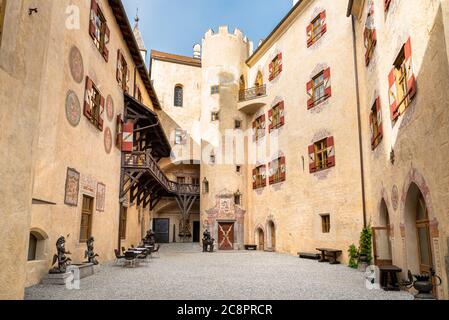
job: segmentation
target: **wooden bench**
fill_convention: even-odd
[[[244,248],[245,246],[245,250],[252,251],[258,250],[257,249],[257,245],[245,245]]]
[[[386,291],[400,291],[400,288],[398,279],[397,274],[403,271],[402,270],[402,269],[396,266],[392,265],[388,265],[386,266],[379,266],[380,276],[380,283],[382,288]]]
[[[317,253],[312,253],[300,252],[298,253],[299,257],[299,258],[306,259],[315,260],[319,260],[321,256],[321,255]]]
[[[342,250],[325,248],[317,248],[317,250],[321,252],[321,257],[319,261],[320,262],[328,262],[331,264],[340,264],[340,262],[338,260],[338,256],[342,254]]]

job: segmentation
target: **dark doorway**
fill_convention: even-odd
[[[162,219],[158,218],[153,220],[153,231],[155,234],[156,242],[159,243],[169,243],[169,225],[170,220],[168,219]]]
[[[200,222],[198,221],[193,221],[193,242],[196,243],[200,242]]]

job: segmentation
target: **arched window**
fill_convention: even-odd
[[[45,242],[47,238],[48,240],[48,236],[44,231],[37,229],[33,229],[30,231],[29,238],[28,257],[27,261],[44,260],[45,258]]]
[[[177,107],[183,107],[183,89],[182,85],[176,85],[174,91],[174,106]]]
[[[239,84],[239,88],[240,92],[245,91],[246,87],[245,79],[243,75],[241,75]]]
[[[28,257],[28,261],[32,261],[36,260],[36,256],[38,240],[36,236],[32,233],[30,233],[29,242]]]
[[[261,71],[258,71],[255,83],[256,88],[257,87],[259,87],[263,86],[263,75]]]

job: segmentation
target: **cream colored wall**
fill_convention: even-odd
[[[439,237],[433,239],[432,244],[437,274],[443,278],[444,284],[438,289],[440,297],[448,298],[448,275],[444,260],[448,255],[447,240],[449,236],[449,221],[446,213],[449,209],[447,194],[449,190],[449,178],[446,173],[446,166],[449,150],[447,95],[449,91],[448,38],[444,31],[449,13],[446,1],[411,0],[406,2],[393,1],[389,12],[385,16],[382,1],[375,1],[375,21],[378,39],[373,58],[369,67],[365,66],[364,60],[363,33],[369,2],[365,0],[365,7],[361,21],[356,21],[358,60],[360,76],[362,124],[364,156],[366,160],[367,192],[367,209],[373,225],[379,225],[380,204],[383,197],[386,201],[394,231],[392,235],[393,251],[393,263],[401,267],[406,272],[409,268],[414,274],[419,272],[412,256],[417,254],[414,240],[402,238],[400,225],[406,223],[405,202],[410,180],[416,182],[425,195],[430,217],[438,221]],[[413,67],[417,81],[418,91],[415,100],[394,126],[391,122],[388,93],[388,75],[401,47],[407,40],[411,36]],[[384,137],[377,149],[372,152],[369,122],[369,112],[376,93],[381,97]],[[392,201],[392,190],[395,185],[398,189],[399,204],[395,211]],[[390,161],[390,153],[393,148],[395,153],[395,162],[393,166]],[[414,228],[405,228],[406,235]],[[411,180],[413,170],[415,174]]]
[[[258,70],[262,70],[267,88],[268,104],[249,119],[249,125],[260,115],[265,113],[268,121],[268,110],[283,98],[285,102],[285,125],[263,139],[258,148],[262,155],[266,152],[267,160],[259,159],[260,164],[267,163],[275,158],[278,150],[283,152],[286,157],[287,178],[285,182],[256,191],[252,191],[252,170],[255,166],[247,167],[250,222],[246,240],[249,244],[255,242],[255,231],[258,225],[265,229],[265,243],[269,243],[267,236],[267,222],[273,220],[276,227],[276,249],[281,252],[295,254],[299,251],[315,252],[316,247],[328,247],[342,249],[345,263],[347,261],[346,252],[351,243],[358,244],[358,237],[363,225],[358,139],[357,132],[356,103],[354,73],[352,55],[351,25],[346,16],[347,3],[343,1],[323,1],[314,1],[304,7],[296,19],[275,43],[255,64],[249,71],[249,83],[253,84]],[[315,174],[309,174],[308,145],[327,136],[333,136],[335,140],[336,166],[327,171]],[[311,111],[307,110],[307,97],[306,83],[321,70],[320,64],[331,67],[332,96],[329,101]],[[324,8],[327,13],[327,32],[312,48],[307,48],[306,27]],[[280,76],[268,82],[269,64],[279,51],[283,56],[283,70]],[[320,214],[331,214],[331,233],[322,234]]]

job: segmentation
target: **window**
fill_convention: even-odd
[[[285,124],[284,109],[284,101],[280,102],[276,105],[270,110],[269,111],[269,131],[271,132],[281,127]]]
[[[122,51],[119,48],[117,55],[117,59],[116,78],[118,83],[124,92],[129,92],[129,88],[130,72],[125,58]]]
[[[211,153],[210,156],[210,164],[215,164],[216,162],[216,157],[214,153]]]
[[[241,127],[241,122],[243,121],[239,120],[236,119],[235,122],[235,129],[240,129]]]
[[[234,204],[237,205],[241,205],[241,199],[242,195],[239,190],[234,194]]]
[[[377,35],[375,27],[374,16],[374,2],[371,2],[370,5],[365,25],[364,36],[364,45],[366,50],[365,54],[365,58],[366,66],[368,66],[370,62],[374,52],[374,49],[377,43]]]
[[[269,172],[270,176],[269,177],[269,181],[270,185],[271,185],[282,182],[286,180],[286,170],[285,157],[281,157],[269,163]]]
[[[310,173],[313,173],[330,168],[335,166],[335,158],[334,137],[329,137],[319,141],[310,146],[309,147],[310,171]]]
[[[259,70],[257,74],[255,83],[255,87],[262,87],[263,85],[263,75],[261,71]]]
[[[307,28],[307,46],[309,47],[313,45],[315,43],[325,34],[327,30],[326,17],[326,11],[323,11],[311,22]]]
[[[137,88],[137,97],[138,101],[142,103],[143,100],[140,88]]]
[[[412,64],[412,54],[411,41],[409,38],[402,48],[389,75],[389,93],[391,116],[393,122],[395,122],[405,111],[415,96],[417,91],[415,76],[414,76]]]
[[[91,8],[89,28],[89,32],[93,40],[95,45],[98,49],[106,61],[108,61],[109,53],[107,46],[108,42],[109,44],[110,31],[107,25],[106,20],[103,13],[99,7],[98,0],[92,0],[91,4]]]
[[[93,207],[93,203],[94,199],[85,195],[83,195],[82,211],[81,218],[80,233],[80,237],[79,241],[81,242],[85,242],[86,241],[91,237],[92,233],[92,229]]]
[[[239,165],[236,166],[236,171],[237,173],[241,173],[241,166]]]
[[[269,80],[271,81],[277,77],[282,71],[282,53],[279,53],[272,61],[269,66],[269,71],[270,75]]]
[[[218,85],[213,85],[215,86],[211,86],[211,95],[218,94],[219,94],[220,90],[220,86]]]
[[[254,139],[255,142],[257,142],[265,136],[266,119],[265,114],[256,119],[253,123]]]
[[[122,149],[123,131],[124,122],[122,119],[122,115],[120,114],[119,113],[116,117],[116,135],[115,146],[120,150]]]
[[[370,117],[371,139],[372,148],[373,150],[379,145],[381,141],[383,136],[382,119],[380,100],[379,96],[372,107]]]
[[[309,110],[313,108],[331,97],[332,93],[330,79],[330,68],[327,68],[314,77],[312,80],[307,83],[307,93],[309,97],[308,102],[308,108]]]
[[[183,145],[187,143],[187,131],[179,129],[176,129],[175,132],[175,145]]]
[[[177,183],[180,184],[186,184],[186,178],[184,177],[177,177]]]
[[[265,187],[266,187],[266,165],[261,165],[253,170],[253,189],[259,189]]]
[[[28,254],[28,261],[35,261],[36,259],[37,253],[36,255],[37,249],[38,240],[37,237],[32,233],[30,233],[29,241]]]
[[[183,87],[180,85],[176,85],[174,89],[174,106],[177,107],[183,107]]]
[[[203,192],[204,194],[208,194],[209,192],[209,183],[207,179],[205,178],[204,177],[203,184]]]
[[[122,207],[120,211],[120,224],[119,229],[120,235],[120,239],[125,240],[126,238],[127,220],[127,209],[126,207]]]
[[[246,90],[246,86],[245,77],[242,75],[241,75],[239,83],[239,91],[241,92]]]
[[[101,116],[104,111],[105,100],[95,85],[89,77],[87,77],[86,84],[86,88],[84,108],[84,115],[88,118],[90,122],[94,125],[101,131],[103,131],[103,120]]]
[[[211,115],[211,120],[212,122],[217,121],[219,121],[219,112],[212,112]]]
[[[7,0],[0,0],[0,46],[1,44],[1,43],[3,32],[4,16],[5,18],[6,6]]]
[[[331,229],[330,220],[330,215],[328,214],[323,214],[325,215],[321,215],[322,225],[322,233],[330,233],[330,227]]]

